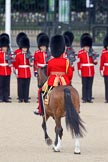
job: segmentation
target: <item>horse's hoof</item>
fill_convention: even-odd
[[[52,149],[53,149],[54,152],[60,152],[60,148],[57,147],[53,145]]]
[[[56,152],[60,152],[60,149],[58,149],[55,147],[53,147],[53,151]]]
[[[81,154],[80,149],[79,148],[75,148],[74,153],[75,154]]]
[[[74,154],[80,155],[82,153],[80,152],[74,152]]]
[[[50,138],[46,138],[45,141],[48,146],[52,145],[52,140]]]

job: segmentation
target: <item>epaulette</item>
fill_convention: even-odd
[[[40,51],[40,50],[36,50],[35,53],[41,52]]]
[[[82,54],[84,51],[82,48],[78,53],[78,54]]]
[[[104,53],[108,52],[105,48],[104,50],[103,48],[102,53]]]
[[[18,55],[22,53],[22,52],[21,51],[16,54]]]

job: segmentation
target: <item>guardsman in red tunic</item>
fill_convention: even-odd
[[[71,84],[72,74],[72,69],[68,59],[62,57],[63,52],[64,54],[65,48],[65,41],[63,37],[64,36],[59,35],[55,35],[57,36],[52,37],[50,46],[51,50],[51,53],[54,58],[52,58],[52,59],[48,61],[47,73],[48,77],[48,86],[52,86],[54,87],[60,85],[69,85]]]
[[[105,90],[105,103],[108,103],[108,35],[106,35],[103,42],[104,48],[101,55],[100,62],[100,72],[101,74],[104,78]]]
[[[8,62],[9,66],[12,66],[13,64],[13,60],[12,51],[10,50],[10,46],[8,49],[8,53],[7,51],[8,55]],[[1,37],[7,37],[8,41],[9,39],[9,45],[10,43],[10,39],[8,34],[6,33],[2,33],[0,36]],[[9,89],[8,96],[9,96],[8,99],[12,99],[10,96],[10,81],[11,77],[10,76],[9,83],[9,87],[8,91]]]
[[[35,51],[34,56],[34,74],[36,77],[37,73],[37,68],[44,67],[47,63],[50,58],[50,55],[51,57],[49,50],[48,52],[49,43],[49,39],[47,35],[43,33],[40,33],[37,38],[38,49],[39,50]]]
[[[69,85],[71,84],[72,74],[72,69],[70,65],[69,60],[65,58],[63,58],[62,54],[64,53],[65,49],[65,42],[64,37],[60,35],[55,35],[57,36],[52,37],[50,47],[52,56],[54,57],[48,61],[47,72],[48,79],[47,83],[48,81],[48,85],[49,89],[51,86],[52,88],[56,86],[63,85]],[[41,111],[43,111],[41,106],[40,105],[38,111],[33,112],[36,114],[43,114],[43,112]]]
[[[11,68],[9,62],[11,58],[10,54],[8,54],[9,46],[9,37],[8,39],[7,35],[3,35],[5,34],[1,35],[0,36],[0,102],[12,102],[10,101],[9,100],[9,96],[10,86],[10,82]]]
[[[20,39],[23,37],[27,37],[26,33],[22,32],[18,33],[18,34],[16,38],[16,42],[18,46],[18,47],[14,52],[15,55],[18,55],[21,51],[20,47],[19,46]],[[15,63],[14,61],[13,66],[15,68]],[[14,70],[15,70],[16,69],[14,69]]]
[[[28,101],[29,91],[30,81],[31,75],[30,66],[29,59],[27,57],[28,52],[30,47],[30,43],[28,38],[27,37],[23,37],[20,39],[19,46],[21,50],[21,52],[17,55],[16,56],[16,64],[15,62],[16,73],[18,80],[18,85],[19,99],[19,103],[23,102],[24,101],[26,103],[30,102]]]
[[[66,31],[65,33],[64,31],[63,37],[64,35],[65,43],[65,53],[63,54],[65,58],[68,58],[71,66],[72,68],[72,76],[73,78],[74,67],[74,63],[76,60],[76,55],[74,50],[72,46],[73,40],[74,40],[74,36],[72,32],[68,31]]]
[[[92,100],[92,89],[94,74],[95,73],[94,70],[94,65],[97,64],[97,60],[94,53],[93,52],[92,50],[91,52],[92,46],[92,40],[91,36],[86,35],[82,37],[81,38],[81,43],[80,41],[82,49],[78,52],[78,65],[77,63],[78,68],[78,72],[81,77],[82,77],[82,97],[83,103],[89,102],[90,103],[94,102]]]
[[[18,33],[18,34],[16,38],[16,42],[18,46],[18,48],[14,51],[15,57],[16,60],[16,56],[21,53],[21,50],[19,46],[20,39],[23,37],[27,37],[26,33],[22,32]],[[19,95],[18,84],[18,77],[17,79],[17,94],[18,92],[17,96],[18,95],[17,99],[19,99]],[[13,69],[14,75],[16,72],[15,67],[15,63],[17,62],[13,62]]]
[[[37,76],[37,68],[41,68],[47,65],[49,58],[50,60],[51,54],[48,48],[49,46],[49,38],[47,34],[42,32],[43,33],[39,33],[37,37],[37,41],[38,49],[39,50],[35,51],[34,56],[34,76]],[[41,107],[42,107],[39,100],[40,96],[40,88],[38,91],[38,96],[39,106],[37,110],[33,112],[36,114],[38,114],[38,110],[40,106]],[[40,108],[41,111],[42,108],[41,108]],[[41,112],[40,113],[41,115]]]

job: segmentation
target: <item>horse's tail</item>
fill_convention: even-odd
[[[83,137],[84,130],[85,132],[86,130],[83,124],[81,123],[83,122],[80,117],[76,110],[75,109],[71,99],[71,94],[69,89],[67,88],[65,88],[64,91],[64,98],[66,113],[66,117],[65,119],[67,130],[69,127],[72,133],[72,135],[78,136],[79,137]]]

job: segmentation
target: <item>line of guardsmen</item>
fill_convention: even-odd
[[[47,34],[42,32],[37,36],[37,40],[38,50],[34,51],[34,55],[31,55],[30,50],[30,41],[26,33],[21,32],[17,35],[16,40],[18,47],[13,53],[10,46],[10,40],[8,34],[4,33],[0,34],[0,102],[11,102],[10,91],[10,80],[12,68],[16,76],[17,80],[17,88],[18,102],[20,103],[24,102],[26,103],[30,102],[29,97],[29,91],[31,76],[31,72],[30,67],[33,66],[34,72],[34,76],[37,76],[37,68],[41,68],[47,65],[50,59],[50,61],[51,67],[53,63],[53,71],[57,73],[53,75],[49,81],[49,85],[53,86],[57,86],[57,82],[55,82],[55,76],[59,75],[58,76],[60,85],[70,84],[70,83],[66,77],[67,77],[66,70],[64,67],[64,61],[60,62],[60,66],[57,70],[56,63],[56,62],[51,61],[51,59],[60,57],[64,58],[69,61],[69,65],[71,66],[71,74],[68,75],[70,81],[71,80],[72,82],[72,79],[74,71],[74,62],[77,60],[78,73],[81,78],[82,82],[82,102],[84,103],[88,102],[91,103],[93,102],[92,91],[93,81],[95,72],[94,67],[98,62],[97,61],[98,56],[92,47],[92,38],[90,34],[89,33],[85,33],[81,35],[80,42],[81,50],[80,50],[77,55],[74,50],[72,45],[74,38],[73,32],[67,31],[63,33],[62,38],[64,39],[65,43],[65,51],[63,51],[62,55],[58,56],[57,56],[58,51],[61,50],[62,46],[62,44],[60,44],[61,47],[56,50],[53,51],[57,51],[54,55],[51,54],[49,46],[50,42],[49,38]],[[103,44],[104,48],[103,48],[100,59],[100,74],[104,77],[105,91],[105,103],[108,103],[108,35],[106,35],[104,39]],[[53,43],[60,43],[57,41],[60,41],[57,36],[57,40]],[[38,93],[39,94],[40,93],[40,89]]]

